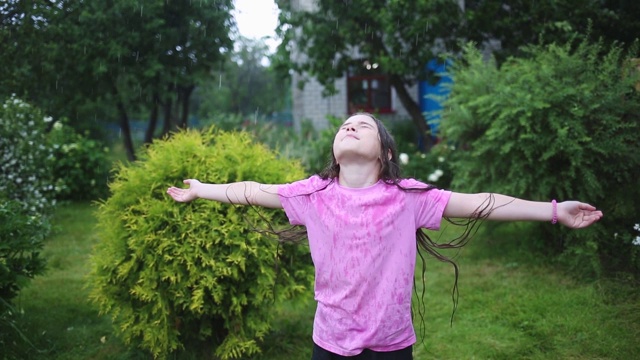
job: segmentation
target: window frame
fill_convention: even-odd
[[[379,68],[367,68],[368,61],[359,61],[347,70],[346,78],[347,98],[347,110],[348,114],[360,111],[383,114],[393,113],[392,94],[392,88],[389,81],[389,76],[385,73],[381,72]],[[374,90],[372,92],[372,86],[373,81],[378,81],[378,84],[386,84],[386,103],[388,103],[388,107],[380,108],[376,108],[373,103]],[[367,81],[366,93],[367,103],[364,107],[360,106],[362,104],[352,105],[352,91],[358,89],[352,86],[353,82],[361,82]]]

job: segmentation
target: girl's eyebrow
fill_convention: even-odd
[[[369,127],[373,128],[373,125],[363,120],[358,122],[358,125],[362,125],[361,126],[365,125]],[[348,121],[344,123],[339,127],[341,128],[348,125],[351,125],[351,121]]]

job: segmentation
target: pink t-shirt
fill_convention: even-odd
[[[313,341],[324,349],[343,356],[357,355],[366,348],[376,351],[394,351],[412,345],[416,339],[411,317],[411,303],[416,253],[416,232],[418,228],[438,229],[451,192],[438,189],[422,192],[405,191],[381,181],[367,188],[349,188],[339,185],[337,181],[325,180],[315,176],[308,179],[284,185],[279,188],[279,197],[291,224],[306,226],[311,254],[315,268],[315,297],[317,304],[313,332]],[[411,178],[399,182],[405,188],[428,186]]]

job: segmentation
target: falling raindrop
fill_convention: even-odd
[[[257,123],[257,119],[259,108],[256,108],[256,110],[254,114],[254,125],[258,124]]]
[[[142,18],[143,12],[143,5],[141,5],[140,10],[140,15]]]
[[[221,88],[222,80],[222,74],[219,74],[219,89]]]

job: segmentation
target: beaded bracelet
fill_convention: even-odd
[[[557,203],[555,199],[554,199],[550,202],[552,202],[552,219],[551,223],[554,224],[556,224],[558,220],[557,215]]]

